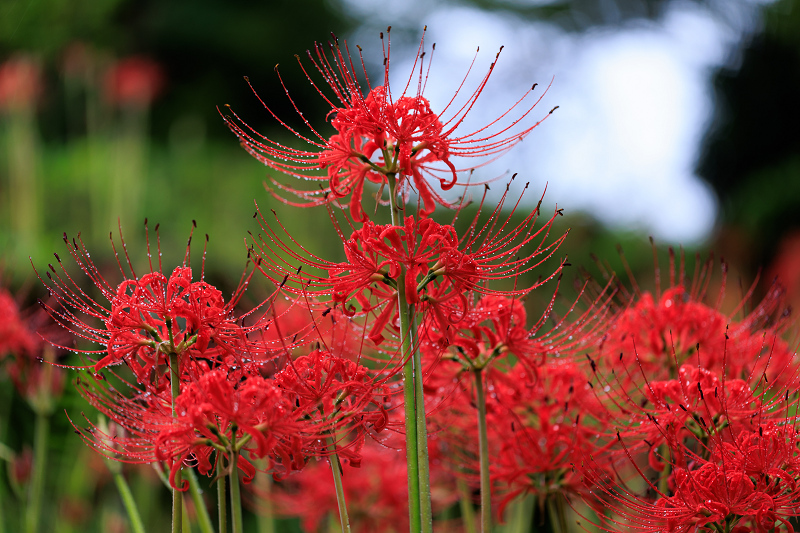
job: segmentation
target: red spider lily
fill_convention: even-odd
[[[382,382],[374,380],[366,368],[349,360],[338,357],[325,350],[315,350],[309,354],[288,362],[286,367],[275,375],[276,386],[283,390],[289,401],[295,405],[298,416],[307,422],[306,440],[310,449],[305,452],[307,457],[325,455],[334,452],[356,464],[360,464],[360,452],[364,442],[365,432],[370,428],[380,432],[388,423],[388,414],[379,399],[383,396]]]
[[[143,109],[148,107],[162,91],[165,84],[165,75],[161,66],[152,59],[145,57],[132,56],[123,59],[112,65],[106,74],[105,79],[104,96],[109,103],[122,107],[127,106],[134,108]]]
[[[181,461],[174,461],[173,465],[187,463],[190,456],[194,459],[201,474],[208,474],[214,466],[210,460],[211,453],[217,450],[216,464],[220,464],[220,456],[227,457],[229,465],[233,453],[241,455],[237,463],[244,473],[246,482],[251,481],[256,468],[245,458],[281,457],[290,454],[291,450],[285,443],[302,428],[289,401],[273,382],[257,374],[220,367],[205,374],[197,381],[187,385],[176,401],[177,416],[172,429],[160,432],[156,442],[156,457],[160,460],[181,456]]]
[[[615,455],[628,458],[629,469],[644,478],[647,494],[634,492],[624,472],[624,462],[617,462],[617,475],[597,469],[597,457],[583,456],[578,468],[599,498],[598,508],[611,509],[612,513],[600,517],[603,529],[646,531],[713,531],[724,530],[765,532],[777,527],[793,531],[788,519],[797,515],[800,508],[800,465],[796,457],[799,440],[796,425],[797,400],[795,390],[799,370],[795,363],[783,369],[782,379],[767,380],[762,372],[751,372],[744,380],[726,367],[727,353],[742,349],[735,345],[741,341],[747,346],[748,337],[726,337],[722,329],[723,355],[709,355],[710,362],[723,361],[719,371],[708,370],[702,347],[697,367],[687,364],[681,365],[676,380],[650,381],[650,372],[642,364],[640,384],[636,385],[631,372],[612,372],[610,379],[597,377],[600,383],[592,388],[604,404],[601,426],[609,427],[609,432],[598,431],[599,441],[618,442],[618,451],[601,454],[606,461]],[[753,330],[750,334],[763,337],[764,331]],[[664,371],[654,370],[651,374],[660,375]],[[592,360],[596,377],[600,374]],[[770,324],[766,331],[775,334]]]
[[[542,96],[530,105],[525,104],[535,86],[499,117],[487,125],[468,133],[459,132],[460,127],[483,91],[495,66],[499,54],[475,90],[462,102],[458,102],[472,66],[452,98],[440,113],[436,114],[423,94],[430,64],[425,65],[424,33],[411,73],[400,95],[393,95],[389,85],[390,38],[384,44],[384,84],[373,88],[364,69],[364,85],[359,81],[347,44],[340,46],[337,38],[327,47],[319,43],[307,54],[311,63],[323,77],[324,84],[316,83],[298,58],[301,68],[310,82],[331,107],[329,114],[335,134],[329,137],[323,135],[308,122],[290,97],[290,102],[310,132],[306,136],[288,125],[260,99],[268,113],[291,132],[311,146],[308,150],[294,148],[258,134],[234,113],[222,116],[248,152],[269,167],[298,178],[328,181],[328,186],[315,191],[305,191],[279,185],[283,189],[298,196],[303,202],[286,202],[292,205],[318,205],[341,200],[349,195],[350,212],[355,221],[364,222],[367,218],[361,205],[365,180],[385,186],[388,174],[397,177],[399,190],[406,197],[412,188],[419,193],[422,206],[419,214],[426,216],[433,212],[436,204],[451,206],[429,183],[430,176],[445,191],[458,184],[465,186],[470,182],[459,181],[458,171],[451,159],[459,157],[496,157],[520,141],[548,116],[531,125],[519,125],[531,112]],[[313,172],[326,171],[322,176]]]
[[[28,327],[23,319],[18,305],[15,299],[7,290],[0,288],[0,358],[10,355],[32,355],[38,351],[41,341]]]
[[[218,290],[201,279],[193,282],[188,245],[182,266],[176,268],[168,278],[162,271],[160,257],[157,271],[149,259],[149,273],[140,277],[136,275],[123,240],[124,255],[131,274],[129,278],[114,247],[120,271],[126,279],[115,287],[103,278],[80,238],[69,241],[65,234],[64,239],[72,257],[108,302],[110,309],[90,297],[67,271],[56,253],[61,273],[51,264],[45,273],[49,282],[44,282],[50,293],[61,306],[57,308],[42,304],[54,319],[80,338],[103,345],[103,350],[82,352],[91,356],[102,355],[93,365],[95,370],[124,362],[136,376],[138,382],[160,389],[166,385],[168,378],[163,371],[171,353],[178,355],[181,374],[190,369],[199,360],[205,361],[207,369],[232,358],[241,362],[268,357],[272,354],[262,343],[248,341],[248,333],[260,331],[264,326],[265,318],[257,319],[249,326],[242,325],[234,310],[249,281],[252,271],[244,276],[230,301],[225,302]],[[100,328],[87,321],[87,317],[102,323]],[[148,258],[152,257],[148,238]]]
[[[773,284],[766,296],[751,312],[736,319],[750,299],[752,288],[733,312],[726,314],[720,311],[725,292],[727,266],[723,264],[720,290],[714,306],[705,303],[713,263],[710,258],[700,271],[699,257],[695,277],[690,286],[686,283],[682,259],[677,280],[673,255],[671,251],[670,287],[661,294],[658,288],[655,295],[637,290],[638,298],[610,325],[607,336],[600,348],[599,363],[613,365],[621,355],[628,365],[633,359],[651,381],[675,378],[678,368],[684,363],[702,363],[704,368],[718,372],[724,367],[728,378],[748,379],[752,375],[780,378],[792,364],[791,349],[780,337],[787,327],[789,313],[782,303],[783,290],[777,284]]]
[[[535,228],[539,213],[538,207],[525,216],[517,225],[511,223],[522,197],[504,220],[499,216],[506,198],[504,194],[488,221],[480,226],[480,208],[463,236],[459,238],[453,225],[444,225],[429,219],[404,218],[404,226],[378,225],[368,221],[346,239],[337,224],[348,261],[343,263],[334,263],[315,256],[305,249],[281,226],[288,244],[257,211],[264,234],[254,236],[251,254],[258,258],[257,268],[279,287],[297,294],[328,295],[336,305],[340,303],[353,314],[357,308],[349,302],[357,303],[362,314],[375,314],[369,337],[376,343],[382,342],[386,326],[392,324],[397,311],[397,281],[401,272],[405,273],[403,289],[409,304],[420,304],[424,311],[434,313],[442,326],[458,321],[468,307],[467,292],[521,297],[554,277],[563,269],[563,262],[548,276],[529,287],[500,290],[487,287],[489,282],[513,279],[538,267],[551,258],[566,236],[566,232],[551,243],[547,241],[555,219],[562,211],[557,209],[542,227]]]
[[[577,458],[599,452],[601,444],[595,437],[598,429],[591,417],[585,417],[584,413],[598,410],[598,402],[592,394],[581,369],[573,363],[540,366],[535,381],[524,367],[516,366],[506,372],[490,368],[486,371],[488,435],[492,492],[502,497],[496,511],[501,518],[507,505],[521,495],[534,494],[541,506],[551,497],[558,501],[562,496],[579,495],[586,498],[591,497],[579,476],[573,473],[571,465]],[[443,363],[434,370],[426,383],[433,407],[428,419],[438,428],[436,441],[447,466],[457,475],[466,476],[473,486],[477,482],[473,466],[478,453],[478,439],[475,418],[474,392],[466,384],[472,382],[459,380],[454,385],[450,365]]]
[[[798,435],[796,427],[792,424],[788,426],[770,425],[759,427],[758,431],[745,431],[733,442],[715,443],[709,458],[704,458],[692,453],[686,467],[676,467],[669,479],[670,496],[648,481],[649,490],[657,495],[657,499],[639,497],[620,487],[605,486],[600,492],[604,508],[613,510],[614,514],[600,517],[615,531],[621,530],[663,532],[718,531],[722,529],[739,533],[754,531],[762,533],[773,531],[794,531],[789,519],[800,515],[800,470],[796,456]]]
[[[0,110],[15,112],[32,110],[42,92],[42,75],[40,62],[34,57],[19,54],[12,57],[0,65]]]

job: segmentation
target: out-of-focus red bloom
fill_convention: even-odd
[[[596,437],[598,429],[593,418],[584,416],[588,412],[598,412],[599,405],[588,384],[581,368],[572,362],[559,361],[539,367],[534,378],[522,364],[505,371],[489,367],[484,371],[487,394],[487,421],[492,493],[501,497],[496,512],[501,517],[506,506],[521,495],[534,494],[541,507],[552,497],[554,502],[566,496],[592,497],[580,476],[573,472],[572,463],[584,456],[602,451]],[[473,486],[477,486],[478,439],[472,379],[452,378],[452,362],[443,361],[432,370],[426,382],[426,405],[433,405],[429,418],[437,437],[434,441],[445,464],[455,475],[462,476]]]
[[[354,221],[363,222],[368,218],[361,206],[365,180],[385,186],[388,174],[397,178],[399,191],[406,197],[413,188],[419,195],[421,203],[420,213],[423,217],[433,213],[436,204],[451,206],[431,185],[430,178],[444,191],[457,185],[470,186],[468,179],[459,181],[458,171],[452,160],[461,157],[494,158],[520,141],[544,119],[532,124],[523,122],[541,98],[530,104],[526,102],[533,88],[494,121],[471,132],[460,132],[460,127],[483,91],[495,66],[497,57],[472,94],[461,96],[467,77],[441,112],[435,113],[423,93],[428,77],[429,61],[423,37],[410,75],[400,94],[393,93],[389,85],[390,39],[384,42],[384,85],[372,86],[364,71],[365,83],[359,82],[347,44],[335,40],[326,47],[319,43],[308,54],[309,60],[322,76],[324,85],[314,81],[301,62],[301,67],[312,84],[331,107],[329,116],[336,133],[329,137],[324,136],[307,121],[294,102],[289,99],[311,134],[304,135],[286,124],[262,101],[268,113],[282,125],[311,146],[308,150],[293,148],[258,134],[235,114],[222,116],[246,150],[269,167],[299,178],[328,181],[327,187],[309,191],[278,185],[282,189],[298,196],[302,202],[286,202],[292,205],[319,205],[349,198],[349,208]]]
[[[7,111],[17,111],[31,109],[37,101],[42,91],[41,68],[38,61],[27,55],[16,55],[0,65],[0,109]]]
[[[662,304],[654,310],[653,299],[639,309],[639,323],[631,310],[622,316],[638,326],[627,330],[636,344],[635,358],[621,352],[617,361],[592,362],[593,390],[603,407],[588,413],[598,419],[597,439],[604,452],[584,456],[574,465],[592,488],[598,500],[589,503],[597,509],[601,528],[608,531],[696,532],[703,531],[794,531],[788,519],[800,515],[800,463],[797,458],[798,445],[796,385],[800,371],[796,359],[777,336],[786,328],[779,310],[779,294],[774,293],[739,323],[687,296],[682,285],[676,285],[658,299]],[[656,339],[668,326],[674,327],[673,348],[666,348],[667,339]],[[600,460],[617,464],[614,473],[599,466]],[[663,379],[675,365],[682,362],[674,379]],[[631,489],[642,482],[629,479],[634,475],[643,478],[645,491]],[[699,344],[687,354],[687,339]],[[654,323],[658,325],[654,332],[641,326]]]
[[[720,291],[713,306],[705,303],[712,264],[710,259],[689,286],[684,278],[682,263],[680,276],[676,280],[674,264],[670,268],[671,286],[662,293],[641,293],[611,325],[599,351],[599,364],[624,371],[618,376],[636,374],[631,364],[639,366],[649,381],[665,380],[676,377],[678,368],[685,363],[695,364],[719,373],[724,366],[728,379],[741,378],[747,380],[752,376],[765,374],[768,381],[786,374],[792,363],[792,355],[788,344],[779,337],[787,326],[788,310],[782,303],[783,290],[776,284],[772,285],[764,299],[745,315],[742,311],[750,298],[750,292],[733,312],[726,314],[719,310],[725,293],[726,267],[723,263]]]
[[[787,297],[788,302],[795,308],[800,307],[800,231],[795,230],[784,236],[779,244],[777,253],[773,259],[771,264],[767,271],[767,280],[777,279],[786,289]]]
[[[362,450],[363,462],[360,467],[345,462],[342,467],[342,478],[351,526],[354,532],[407,532],[409,520],[406,463],[406,454],[399,439],[390,439],[391,443],[397,442],[397,448],[378,443],[368,443]],[[328,515],[338,518],[337,500],[330,465],[323,461],[310,462],[304,470],[286,479],[281,486],[274,487],[273,493],[267,496],[275,501],[278,513],[285,516],[299,516],[304,531],[318,531]],[[434,513],[452,503],[451,491],[445,490],[442,472],[433,468],[432,493]]]
[[[105,96],[108,102],[113,105],[143,109],[151,105],[164,88],[165,82],[165,75],[161,66],[153,60],[146,57],[133,56],[121,60],[110,67],[106,74],[105,81]]]
[[[67,345],[71,339],[58,327],[53,328],[46,313],[38,305],[33,309],[20,310],[13,296],[4,289],[0,287],[0,364],[19,392],[37,412],[49,414],[53,407],[53,399],[59,397],[63,389],[64,373],[52,363],[57,363],[58,352],[43,342],[42,337]]]
[[[40,348],[41,340],[28,328],[23,319],[16,301],[10,293],[4,289],[0,288],[0,360],[11,353],[20,356],[33,356]]]

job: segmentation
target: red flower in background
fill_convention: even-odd
[[[21,315],[17,302],[9,292],[0,287],[0,360],[7,355],[30,356],[37,352],[42,342],[35,333],[30,330]]]
[[[385,443],[368,443],[362,450],[363,464],[357,467],[346,461],[342,466],[342,478],[352,530],[361,533],[382,532],[403,532],[409,530],[406,454],[401,439],[390,439]],[[338,517],[337,500],[330,466],[324,461],[312,462],[304,470],[288,478],[279,486],[274,487],[271,493],[262,496],[274,500],[279,515],[300,517],[303,531],[319,531],[327,515]],[[452,489],[448,490],[453,481],[439,468],[432,472],[434,486],[432,494],[435,512],[444,509],[453,502]]]
[[[42,77],[40,64],[33,57],[22,55],[16,55],[9,59],[0,66],[0,109],[8,111],[18,111],[32,108],[38,99],[42,91]]]
[[[461,132],[460,127],[483,91],[495,66],[497,57],[473,93],[461,96],[467,77],[462,81],[453,97],[438,114],[432,110],[429,102],[423,95],[430,65],[422,38],[411,73],[400,94],[393,94],[389,85],[390,39],[384,43],[384,85],[372,86],[365,72],[363,84],[359,81],[346,43],[340,44],[336,38],[327,48],[319,43],[308,54],[309,60],[322,76],[325,84],[317,84],[300,63],[310,82],[331,107],[329,114],[335,134],[330,137],[323,135],[308,122],[291,99],[292,104],[311,134],[304,135],[284,122],[261,100],[267,112],[282,125],[311,146],[308,150],[291,147],[258,134],[234,113],[222,116],[248,152],[269,167],[298,178],[328,181],[328,185],[315,190],[300,190],[275,183],[280,188],[301,198],[301,202],[286,202],[298,206],[317,205],[342,201],[349,196],[349,208],[354,221],[363,222],[368,218],[361,205],[365,180],[384,187],[390,174],[398,180],[398,189],[406,198],[412,189],[420,195],[420,215],[424,217],[432,213],[436,204],[452,207],[451,203],[432,187],[430,180],[446,191],[457,185],[470,186],[469,178],[459,181],[459,172],[452,160],[461,157],[483,157],[482,164],[519,142],[544,119],[529,125],[520,125],[540,100],[541,96],[529,106],[526,102],[533,88],[499,117],[487,125],[470,132]],[[313,173],[322,170],[323,175]]]
[[[153,60],[146,57],[132,56],[118,61],[107,71],[105,79],[105,96],[107,101],[113,105],[123,107],[127,106],[142,109],[149,107],[164,89],[165,81],[165,75],[161,66]]]
[[[729,379],[738,378],[749,380],[751,376],[765,375],[768,382],[774,378],[781,379],[791,374],[792,354],[788,343],[780,337],[788,326],[789,310],[783,303],[783,289],[775,283],[767,290],[766,296],[747,313],[743,311],[751,302],[752,288],[732,312],[722,313],[721,308],[725,294],[727,266],[723,261],[720,282],[721,286],[713,304],[707,303],[713,260],[706,261],[701,270],[699,257],[695,277],[689,284],[684,277],[684,267],[682,263],[677,280],[674,263],[670,269],[670,287],[662,293],[657,286],[655,294],[637,291],[630,304],[610,326],[599,350],[599,364],[622,371],[619,375],[620,379],[631,379],[630,365],[635,362],[650,381],[664,380],[676,377],[678,369],[683,363],[691,363],[719,373],[724,369]]]
[[[39,62],[30,56],[22,55],[17,55],[12,57],[0,66],[0,109],[8,111],[17,111],[31,109],[39,98],[42,91],[42,70]]]

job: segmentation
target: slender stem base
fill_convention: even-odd
[[[256,474],[256,484],[261,494],[263,494],[263,512],[258,513],[257,518],[257,529],[258,533],[275,533],[276,528],[274,514],[272,495],[272,479],[271,475],[265,472],[259,471]]]
[[[173,418],[177,418],[176,402],[177,398],[180,394],[180,381],[178,355],[173,352],[169,355],[170,363],[170,375],[172,399],[172,412]],[[182,491],[172,486],[172,533],[182,533],[183,529],[182,525],[183,517],[183,504]],[[182,484],[182,473],[180,468],[175,476],[175,486],[179,488]]]
[[[193,470],[190,467],[186,472],[186,476],[189,483],[189,487],[190,495],[194,504],[198,524],[202,533],[214,533],[210,517],[199,487],[197,478]]]
[[[34,452],[33,471],[31,484],[29,488],[28,505],[26,511],[26,533],[37,533],[39,529],[39,520],[42,513],[41,507],[44,488],[50,420],[49,422],[49,415],[37,410],[35,419]]]
[[[460,497],[459,501],[464,533],[477,533],[475,527],[475,515],[473,507],[472,496],[469,486],[463,478],[459,477],[457,479],[457,489]]]
[[[329,460],[334,478],[334,482],[336,490],[338,507],[342,533],[349,533],[351,532],[344,491],[341,472],[341,464],[337,454],[334,452],[330,455]]]
[[[482,533],[489,533],[492,527],[491,490],[491,484],[489,468],[488,439],[488,435],[486,415],[486,402],[483,381],[483,373],[481,369],[475,369],[473,372],[475,379],[476,401],[478,408],[479,447],[480,463],[480,490],[481,512],[481,529]]]
[[[113,477],[123,503],[130,520],[132,533],[145,533],[144,526],[138,509],[128,484],[120,470],[113,472]]]
[[[227,505],[226,482],[227,476],[221,474],[217,480],[218,515],[219,533],[227,533]]]
[[[428,446],[427,441],[427,429],[424,402],[423,381],[421,357],[419,350],[413,349],[414,371],[414,380],[417,453],[420,499],[420,516],[422,533],[433,533],[432,522],[433,518],[431,497]],[[414,318],[413,306],[410,311],[410,331],[416,331],[416,324]]]
[[[230,485],[231,503],[232,533],[243,533],[243,524],[239,477],[238,466],[238,453],[233,453],[231,462]]]

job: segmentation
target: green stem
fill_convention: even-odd
[[[211,521],[207,508],[198,485],[198,481],[194,472],[191,468],[186,470],[186,475],[189,482],[189,490],[195,508],[198,524],[202,533],[214,533],[213,527]]]
[[[218,517],[219,527],[219,533],[227,533],[227,512],[226,489],[226,482],[227,476],[223,475],[220,475],[217,480]]]
[[[659,476],[658,487],[660,492],[666,496],[668,496],[669,484],[668,486],[669,477],[671,472],[670,449],[667,443],[665,443],[660,446],[659,451],[664,467]]]
[[[559,494],[551,494],[546,497],[546,503],[548,511],[548,515],[550,525],[553,531],[557,533],[568,533],[565,510]]]
[[[421,528],[423,533],[433,533],[432,518],[432,511],[427,433],[426,416],[425,412],[421,355],[418,349],[413,349],[415,398],[418,469],[420,498]],[[416,323],[414,317],[414,309],[412,305],[409,312],[410,324],[409,336],[416,331]]]
[[[263,512],[258,512],[257,519],[258,533],[275,533],[275,527],[274,512],[271,491],[272,493],[272,478],[270,474],[259,470],[256,474],[256,483],[259,490],[263,495],[264,505]]]
[[[398,291],[398,312],[401,341],[401,354],[405,361],[403,368],[405,423],[407,454],[408,485],[410,529],[411,533],[421,533],[421,520],[419,473],[419,456],[417,446],[417,424],[414,379],[414,362],[412,354],[413,347],[408,318],[408,306],[405,295],[405,272],[401,271],[397,279]],[[402,226],[396,200],[396,178],[392,175],[387,175],[389,188],[391,219],[393,225]]]
[[[238,467],[238,453],[234,451],[231,455],[230,491],[231,499],[232,533],[243,533],[243,525],[239,478]],[[234,432],[233,443],[235,449],[235,434]]]
[[[338,456],[335,452],[335,446],[331,441],[331,449],[334,450],[329,457],[329,460],[333,474],[338,506],[341,528],[342,533],[350,533],[350,526],[341,474],[341,465]]]
[[[113,471],[113,477],[117,487],[125,508],[130,520],[131,529],[133,533],[145,533],[144,526],[136,504],[130,489],[120,469]]]
[[[486,402],[483,381],[482,369],[475,369],[473,372],[475,378],[476,400],[478,408],[479,448],[480,464],[480,490],[481,512],[481,529],[482,533],[489,533],[492,527],[491,520],[491,483],[489,469],[488,436],[486,414]]]
[[[41,509],[42,500],[45,478],[48,440],[49,434],[49,415],[39,410],[36,410],[34,442],[34,456],[32,480],[29,490],[29,495],[26,518],[26,533],[37,533],[39,528],[39,520],[42,514]]]
[[[472,501],[472,495],[470,491],[469,486],[463,478],[459,476],[456,481],[457,485],[457,489],[460,497],[459,502],[460,508],[464,531],[466,533],[476,533],[475,522],[475,514]]]
[[[533,515],[535,499],[531,494],[523,494],[517,501],[513,521],[514,527],[510,529],[514,533],[526,533],[530,531],[530,525]]]
[[[180,487],[182,483],[182,479],[181,470],[179,469],[175,477],[175,485],[172,489],[172,533],[182,533],[183,529],[182,525],[183,513],[182,491],[178,490],[176,487]],[[177,413],[176,400],[180,393],[180,383],[178,355],[172,351],[169,356],[170,362],[171,393],[172,397],[172,412],[173,418],[177,418]],[[171,325],[168,323],[168,327],[171,336]]]
[[[2,477],[2,461],[10,462],[13,455],[13,451],[2,443],[5,439],[11,402],[11,392],[13,389],[4,383],[0,383],[0,480]],[[0,533],[5,533],[5,516],[3,512],[3,507],[6,500],[6,492],[4,483],[0,483]]]

